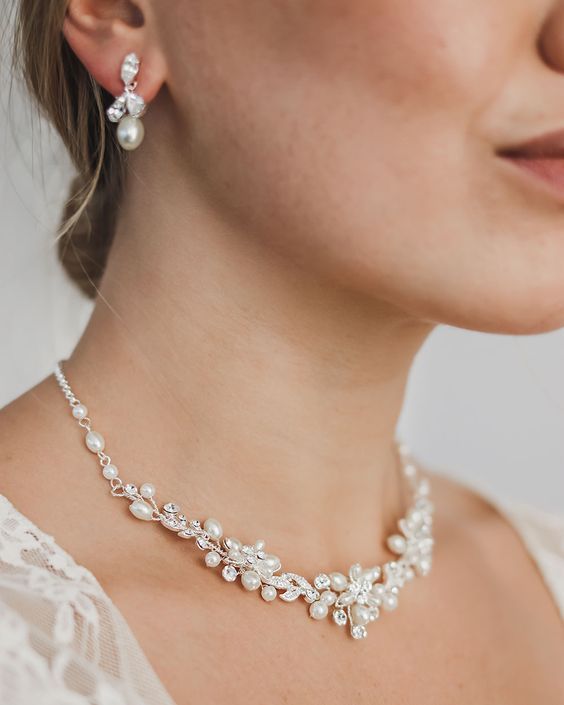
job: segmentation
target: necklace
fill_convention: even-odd
[[[430,486],[428,478],[421,477],[405,446],[398,446],[402,472],[410,487],[412,498],[405,516],[398,520],[398,532],[387,537],[387,547],[398,557],[383,564],[365,569],[358,563],[352,564],[347,576],[339,572],[319,573],[311,583],[304,577],[294,572],[281,572],[281,561],[277,556],[266,552],[264,540],[258,540],[253,544],[244,544],[235,537],[225,537],[219,520],[210,517],[202,523],[196,519],[189,519],[175,502],[168,502],[160,508],[155,500],[155,485],[145,482],[139,487],[122,481],[109,455],[104,452],[105,445],[104,436],[93,430],[87,407],[75,396],[58,362],[54,375],[71,408],[72,415],[84,431],[86,448],[98,457],[103,477],[109,481],[111,495],[128,499],[130,512],[139,520],[158,522],[181,538],[193,540],[198,548],[205,552],[204,561],[208,568],[222,567],[221,576],[228,582],[239,580],[247,591],[259,590],[264,601],[271,602],[278,596],[283,602],[293,602],[301,598],[309,605],[309,615],[316,620],[323,620],[331,612],[334,623],[341,627],[347,625],[354,640],[367,637],[367,625],[379,618],[381,611],[393,611],[398,605],[398,594],[405,584],[417,576],[427,575],[431,568],[433,545],[432,529],[433,505],[429,498]]]

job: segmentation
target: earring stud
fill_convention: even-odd
[[[122,94],[116,98],[106,112],[109,120],[114,123],[118,123],[117,130],[117,138],[120,145],[124,150],[131,151],[139,147],[144,137],[144,127],[140,118],[145,112],[147,107],[144,99],[135,92],[137,85],[136,78],[139,72],[140,61],[135,53],[128,53],[121,64],[120,77],[125,86]]]

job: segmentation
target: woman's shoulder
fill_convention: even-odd
[[[95,702],[101,705],[173,705],[170,697],[154,672],[131,629],[94,574],[56,539],[77,532],[75,515],[70,512],[70,503],[61,501],[69,487],[72,496],[81,497],[80,481],[68,475],[69,464],[58,442],[58,427],[52,409],[58,399],[53,381],[48,378],[0,410],[0,702],[21,705],[43,701],[45,693],[49,693],[50,701],[80,705]]]
[[[40,700],[42,692],[49,692],[55,701],[75,697],[77,705],[90,702],[86,695],[82,698],[78,689],[69,688],[62,677],[66,669],[78,667],[83,677],[93,677],[104,703],[103,690],[106,686],[93,666],[89,665],[80,650],[78,636],[79,626],[78,613],[86,634],[92,635],[99,631],[103,617],[99,591],[88,575],[57,545],[52,536],[42,531],[26,516],[19,511],[5,495],[0,494],[0,702],[25,703]],[[50,653],[53,658],[47,658],[45,653]]]
[[[453,526],[463,516],[464,522],[481,540],[485,552],[490,551],[498,556],[497,563],[503,571],[506,567],[507,549],[511,544],[511,534],[517,537],[521,546],[535,565],[562,617],[564,618],[564,515],[541,508],[531,503],[508,497],[480,482],[455,480],[441,474],[434,476],[439,501],[450,506],[450,512]]]
[[[91,573],[76,563],[72,556],[59,546],[53,536],[44,531],[14,505],[6,495],[0,493],[0,588],[6,586],[11,578],[18,580],[22,573],[37,577],[37,569],[43,569],[52,574],[54,584],[63,581],[79,581],[83,586],[87,584],[99,591],[100,585]],[[38,587],[45,586],[45,580]]]
[[[49,702],[61,702],[85,705],[94,702],[104,705],[173,705],[169,695],[152,668],[129,626],[92,573],[73,559],[51,536],[40,528],[4,495],[0,493],[0,702],[21,705],[42,701],[44,694],[49,693]]]
[[[564,619],[564,515],[545,510],[528,503],[514,500],[509,500],[492,495],[487,497],[511,523],[519,534],[524,544],[536,563],[560,610],[561,615]]]

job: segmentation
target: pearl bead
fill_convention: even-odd
[[[104,478],[110,480],[116,478],[118,475],[118,471],[116,466],[112,464],[108,464],[103,468],[102,473]]]
[[[349,591],[345,592],[342,592],[339,597],[339,604],[342,608],[350,605],[354,602],[356,598],[354,593]]]
[[[362,577],[363,579],[367,580],[372,583],[379,578],[381,571],[380,566],[376,566],[371,568],[364,571]]]
[[[212,539],[218,540],[222,537],[223,531],[221,525],[217,519],[209,518],[205,520],[203,527]]]
[[[406,541],[404,537],[398,534],[395,534],[388,537],[387,544],[390,550],[394,553],[399,554],[403,554],[406,549]]]
[[[319,620],[323,619],[327,616],[328,612],[328,607],[326,603],[321,601],[316,601],[311,604],[309,610],[310,616],[315,619]]]
[[[154,497],[156,490],[155,486],[150,483],[143,483],[140,488],[140,493],[143,498],[148,499]]]
[[[426,496],[430,494],[430,484],[427,478],[423,478],[419,483],[418,490],[421,495]]]
[[[427,575],[430,571],[431,567],[431,561],[427,558],[421,558],[418,563],[417,566],[418,573],[423,576]]]
[[[423,515],[419,510],[415,509],[411,509],[408,513],[406,518],[408,524],[413,528],[419,528],[423,520]]]
[[[209,551],[205,556],[205,564],[209,567],[217,567],[221,561],[221,557],[218,553],[214,551]]]
[[[359,563],[355,563],[350,567],[349,572],[350,578],[355,581],[360,579],[362,574],[362,568],[360,564]]]
[[[229,549],[235,549],[239,550],[242,548],[242,544],[240,540],[234,537],[228,537],[225,541],[226,544]]]
[[[326,590],[321,593],[320,598],[325,604],[329,605],[333,605],[337,599],[337,595],[332,591],[330,590]]]
[[[279,557],[273,554],[267,554],[263,560],[266,565],[272,572],[276,572],[281,566],[281,562]]]
[[[386,591],[384,584],[378,583],[372,586],[371,593],[372,595],[377,602],[378,606],[382,604],[382,601]]]
[[[277,591],[275,587],[270,585],[264,585],[261,591],[262,598],[266,601],[270,601],[274,600],[277,596]]]
[[[93,431],[88,431],[85,438],[85,442],[88,448],[91,452],[96,453],[101,452],[105,446],[105,442],[103,436],[97,432]]]
[[[86,406],[82,404],[78,404],[72,408],[72,414],[74,418],[79,420],[87,416],[88,411]]]
[[[391,611],[397,608],[398,603],[398,599],[396,595],[392,593],[388,592],[383,596],[383,600],[382,604],[383,608],[387,611]]]
[[[129,506],[130,511],[136,518],[147,521],[150,521],[152,517],[152,508],[148,504],[141,500],[137,500],[132,503]]]
[[[243,554],[236,548],[230,548],[228,552],[228,557],[232,560],[236,562],[239,562],[243,560]]]
[[[256,551],[260,551],[264,550],[265,546],[266,545],[264,540],[262,539],[260,539],[255,542],[254,547]]]
[[[242,574],[241,581],[245,589],[250,591],[255,590],[259,588],[261,584],[261,580],[259,575],[254,571],[250,570],[245,572]]]
[[[351,612],[353,623],[360,625],[366,625],[370,620],[370,610],[364,606],[359,604],[354,604],[351,608]]]
[[[409,455],[409,446],[405,443],[400,443],[398,446],[398,451],[400,455],[400,456],[404,457],[408,455]]]
[[[129,116],[125,116],[120,121],[117,128],[117,139],[122,148],[128,151],[138,148],[142,142],[144,137],[144,127],[142,122],[140,119]]]
[[[346,577],[342,573],[334,572],[330,574],[331,587],[334,591],[339,592],[343,591],[347,587],[348,581]]]

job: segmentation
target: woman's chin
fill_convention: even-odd
[[[447,324],[486,333],[514,335],[534,335],[552,332],[564,327],[564,297],[561,291],[561,296],[549,302],[539,301],[537,297],[531,296],[530,300],[523,302],[516,296],[513,300],[507,301],[490,303],[477,311],[473,309],[470,314],[462,317],[453,317]]]
[[[496,290],[488,292],[485,288],[480,291],[464,291],[451,289],[450,297],[435,291],[436,297],[430,296],[425,300],[419,295],[394,301],[396,309],[404,312],[408,317],[427,322],[434,325],[445,325],[485,333],[515,335],[531,335],[549,333],[564,327],[564,276],[562,282],[546,291],[536,287],[512,289],[508,287],[503,293]]]

